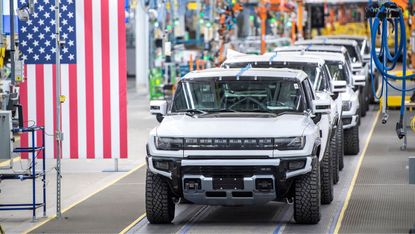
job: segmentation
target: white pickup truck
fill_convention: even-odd
[[[309,50],[305,51],[298,47],[299,51],[296,51],[292,48],[288,50],[278,50],[279,55],[300,54],[310,56],[317,56],[320,58],[325,60],[327,65],[329,68],[331,75],[334,80],[338,80],[347,81],[346,92],[341,94],[342,100],[342,123],[344,131],[344,153],[348,155],[354,155],[358,154],[360,150],[359,145],[359,136],[360,114],[361,109],[360,102],[360,91],[362,91],[358,88],[366,85],[366,78],[361,75],[353,75],[350,65],[347,61],[347,59],[342,52],[325,52]],[[343,168],[341,164],[339,168]]]
[[[285,68],[302,70],[306,73],[318,98],[328,100],[331,104],[331,113],[327,115],[323,115],[321,120],[318,124],[322,132],[322,150],[319,156],[320,158],[329,157],[333,164],[328,168],[321,167],[322,175],[322,204],[329,204],[333,199],[333,183],[337,184],[339,178],[340,162],[343,162],[342,143],[343,145],[341,121],[342,102],[339,93],[346,91],[346,81],[335,81],[331,79],[330,73],[326,65],[324,60],[314,57],[298,55],[268,53],[262,56],[248,55],[240,55],[227,59],[221,66],[225,68],[240,68],[250,66],[257,68]]]
[[[151,131],[147,146],[146,208],[147,218],[151,224],[169,223],[174,219],[175,203],[182,201],[195,204],[235,206],[266,203],[271,201],[288,202],[294,202],[294,217],[297,223],[310,224],[318,223],[320,219],[321,190],[320,179],[320,163],[331,164],[326,158],[322,159],[318,157],[321,149],[321,133],[318,124],[323,114],[329,114],[331,109],[330,101],[314,99],[314,92],[305,72],[297,70],[268,68],[264,69],[247,69],[214,69],[189,73],[179,81],[172,103],[164,101],[152,101],[150,105],[151,113],[163,117],[160,125]]]

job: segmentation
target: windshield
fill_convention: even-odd
[[[348,45],[346,46],[345,47],[349,53],[349,54],[352,59],[356,59],[356,62],[360,62],[361,60],[359,55],[361,55],[356,50],[355,46]]]
[[[349,53],[347,51],[345,54],[344,52],[345,58],[345,60],[347,64],[351,65],[352,61]]]
[[[178,85],[175,95],[171,111],[172,113],[185,112],[192,110],[202,111],[207,113],[214,112],[260,112],[277,114],[284,112],[303,112],[305,103],[300,84],[290,79],[260,78],[249,78],[245,77],[237,80],[233,77],[229,78],[202,78],[199,80],[193,80],[181,81]]]
[[[356,43],[357,42],[359,49],[362,49],[364,40],[359,39],[355,39]]]
[[[303,71],[307,74],[308,78],[314,86],[318,72],[317,73],[318,64],[314,63],[310,63],[290,62],[272,62],[272,65],[268,62],[245,62],[241,63],[235,63],[227,64],[224,66],[231,68],[239,68],[246,67],[249,63],[254,68],[285,68],[299,70]],[[322,90],[326,87],[319,87],[318,91],[319,90]]]
[[[353,60],[355,57],[356,61],[357,62],[361,62],[360,52],[356,50],[356,47],[352,45],[342,45],[343,47],[344,46],[349,54],[349,55]],[[329,44],[317,44],[319,45],[323,45],[321,46],[327,45],[331,45]],[[333,44],[336,46],[342,46],[341,45],[335,44]]]
[[[330,72],[333,79],[334,80],[341,80],[346,81],[347,85],[348,84],[350,83],[349,78],[348,67],[339,62],[336,62],[332,63],[328,63],[328,67]]]

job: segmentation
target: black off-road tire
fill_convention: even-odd
[[[369,82],[368,80],[366,84],[370,84],[365,86],[366,94],[365,93],[366,106],[366,111],[369,111],[370,106],[371,102],[371,86],[368,86],[371,85],[371,83],[369,83]]]
[[[336,133],[334,135],[331,140],[330,147],[330,151],[332,164],[333,178],[333,184],[337,184],[339,180],[339,159],[337,147],[338,146]]]
[[[320,174],[321,184],[321,204],[330,204],[333,199],[333,186],[334,182],[333,173],[334,173],[333,166],[333,158],[334,154],[332,152],[331,148],[331,144],[327,145],[325,153],[320,163],[320,170],[321,176]]]
[[[368,87],[369,93],[369,104],[375,104],[375,96],[373,92],[373,85],[376,93],[377,89],[377,81],[376,83],[377,76],[378,75],[374,74],[374,79],[372,83],[372,80],[369,74],[369,79],[370,83],[369,84],[370,86]]]
[[[169,224],[174,219],[175,211],[175,205],[173,201],[172,193],[167,183],[163,177],[159,175],[153,173],[147,170],[146,184],[146,214],[148,221],[152,224]]]
[[[344,134],[344,139],[345,155],[357,155],[359,152],[359,127],[357,126],[355,126],[349,129],[345,129]]]
[[[342,171],[344,167],[344,135],[343,124],[341,120],[337,129],[337,139],[338,137],[337,144],[338,142],[337,149],[339,161],[339,171]]]
[[[312,161],[312,171],[308,173],[297,178],[295,182],[294,195],[294,218],[297,223],[304,224],[317,224],[320,220],[321,216],[320,209],[321,200],[320,187],[320,168],[318,159],[317,158]]]
[[[366,104],[365,95],[366,95],[364,91],[366,89],[362,88],[359,90],[361,91],[359,97],[360,111],[360,115],[361,117],[365,117],[366,115]]]

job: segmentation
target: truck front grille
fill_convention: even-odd
[[[186,166],[182,168],[182,175],[202,175],[206,177],[251,177],[254,175],[266,175],[275,174],[277,168],[270,166]]]

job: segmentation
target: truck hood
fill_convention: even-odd
[[[277,137],[302,136],[305,129],[313,122],[305,115],[286,114],[277,117],[269,118],[252,118],[228,117],[224,118],[220,117],[212,118],[200,118],[183,115],[176,115],[166,116],[160,125],[156,129],[157,136],[162,137],[190,137],[229,138],[233,137],[246,138]]]

